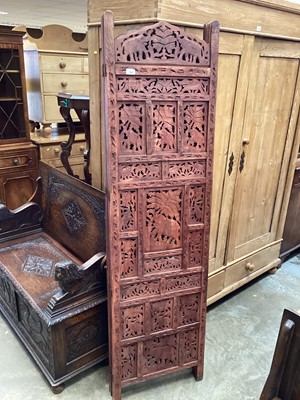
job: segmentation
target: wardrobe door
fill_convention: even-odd
[[[231,262],[269,245],[275,240],[290,156],[295,129],[299,96],[297,79],[299,68],[300,45],[296,43],[263,39],[256,39],[255,47],[252,55],[251,70],[244,121],[240,128],[242,132],[242,147],[240,155],[234,197],[227,252],[227,262]],[[253,269],[260,268],[254,265]]]

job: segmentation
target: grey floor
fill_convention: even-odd
[[[122,400],[258,400],[270,367],[283,309],[288,308],[294,310],[300,309],[300,253],[287,260],[275,275],[266,274],[232,295],[210,307],[208,312],[205,360],[205,372],[203,381],[197,383],[189,370],[123,389]],[[107,400],[111,399],[108,387],[108,366],[99,365],[68,382],[63,393],[54,396],[40,371],[2,317],[0,315],[0,400],[47,400],[51,399],[62,400]]]

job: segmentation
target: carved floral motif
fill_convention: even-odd
[[[208,44],[196,38],[195,36],[189,35],[181,29],[164,22],[160,22],[150,27],[146,27],[135,33],[130,32],[116,40],[116,61],[121,62],[144,62],[155,61],[161,63],[167,63],[174,62],[182,64],[189,64],[208,65],[209,61],[209,57]]]
[[[157,301],[155,302],[151,302],[150,306],[150,310],[151,320],[150,319],[151,327],[151,332],[155,332],[173,328],[173,302],[171,298],[167,300]]]
[[[161,78],[163,77],[152,78],[142,77],[119,77],[117,80],[118,89],[119,93],[134,94],[144,94],[148,95],[159,94],[176,94],[180,93],[184,95],[189,95],[193,94],[202,95],[207,95],[209,90],[209,80],[206,78]]]
[[[131,346],[122,347],[121,354],[121,379],[123,380],[127,380],[131,378],[133,378],[137,376],[137,349],[136,345],[129,345]]]
[[[145,319],[144,306],[139,304],[138,306],[130,307],[122,309],[122,338],[124,339],[132,337],[136,337],[144,335],[144,317]]]
[[[144,369],[145,374],[156,372],[161,370],[177,366],[178,364],[178,342],[177,335],[168,335],[170,336],[156,338],[145,342],[143,351]]]
[[[160,250],[164,250],[174,248],[179,248],[181,245],[181,228],[182,190],[177,188],[175,189],[171,189],[152,191],[148,191],[146,198],[146,228],[149,240],[148,241],[149,251]]]
[[[184,104],[183,115],[184,125],[183,140],[184,148],[189,152],[193,152],[206,151],[206,140],[207,118],[207,103],[188,103]]]
[[[145,106],[141,103],[121,103],[119,106],[119,142],[120,154],[140,154],[145,152],[145,140],[143,136],[145,121]]]
[[[133,239],[127,239],[121,240],[121,277],[137,276],[137,241],[134,237]]]
[[[53,260],[29,254],[26,259],[23,265],[22,270],[25,272],[39,275],[48,277],[52,275],[53,268],[54,264]]]
[[[153,133],[154,149],[154,153],[165,152],[176,152],[177,150],[176,120],[176,107],[174,103],[163,103],[153,102]]]

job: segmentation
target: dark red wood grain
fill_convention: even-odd
[[[114,25],[112,13],[106,12],[102,20],[103,56],[104,64],[103,97],[107,166],[106,210],[107,214],[107,249],[109,280],[110,350],[111,386],[113,399],[120,400],[122,386],[193,366],[196,379],[202,379],[203,371],[210,216],[211,200],[213,144],[216,92],[218,41],[219,24],[215,22],[205,25],[203,41],[181,29],[164,22],[126,33],[114,39]]]

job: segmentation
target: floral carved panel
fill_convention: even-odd
[[[103,52],[105,68],[103,82],[107,168],[107,216],[108,270],[110,290],[110,327],[111,387],[114,400],[119,400],[122,386],[152,377],[193,366],[196,379],[202,378],[205,325],[211,188],[214,118],[216,88],[218,24],[212,23],[205,27],[203,40],[187,33],[181,28],[162,22],[114,38],[112,15],[107,13],[102,22]]]

